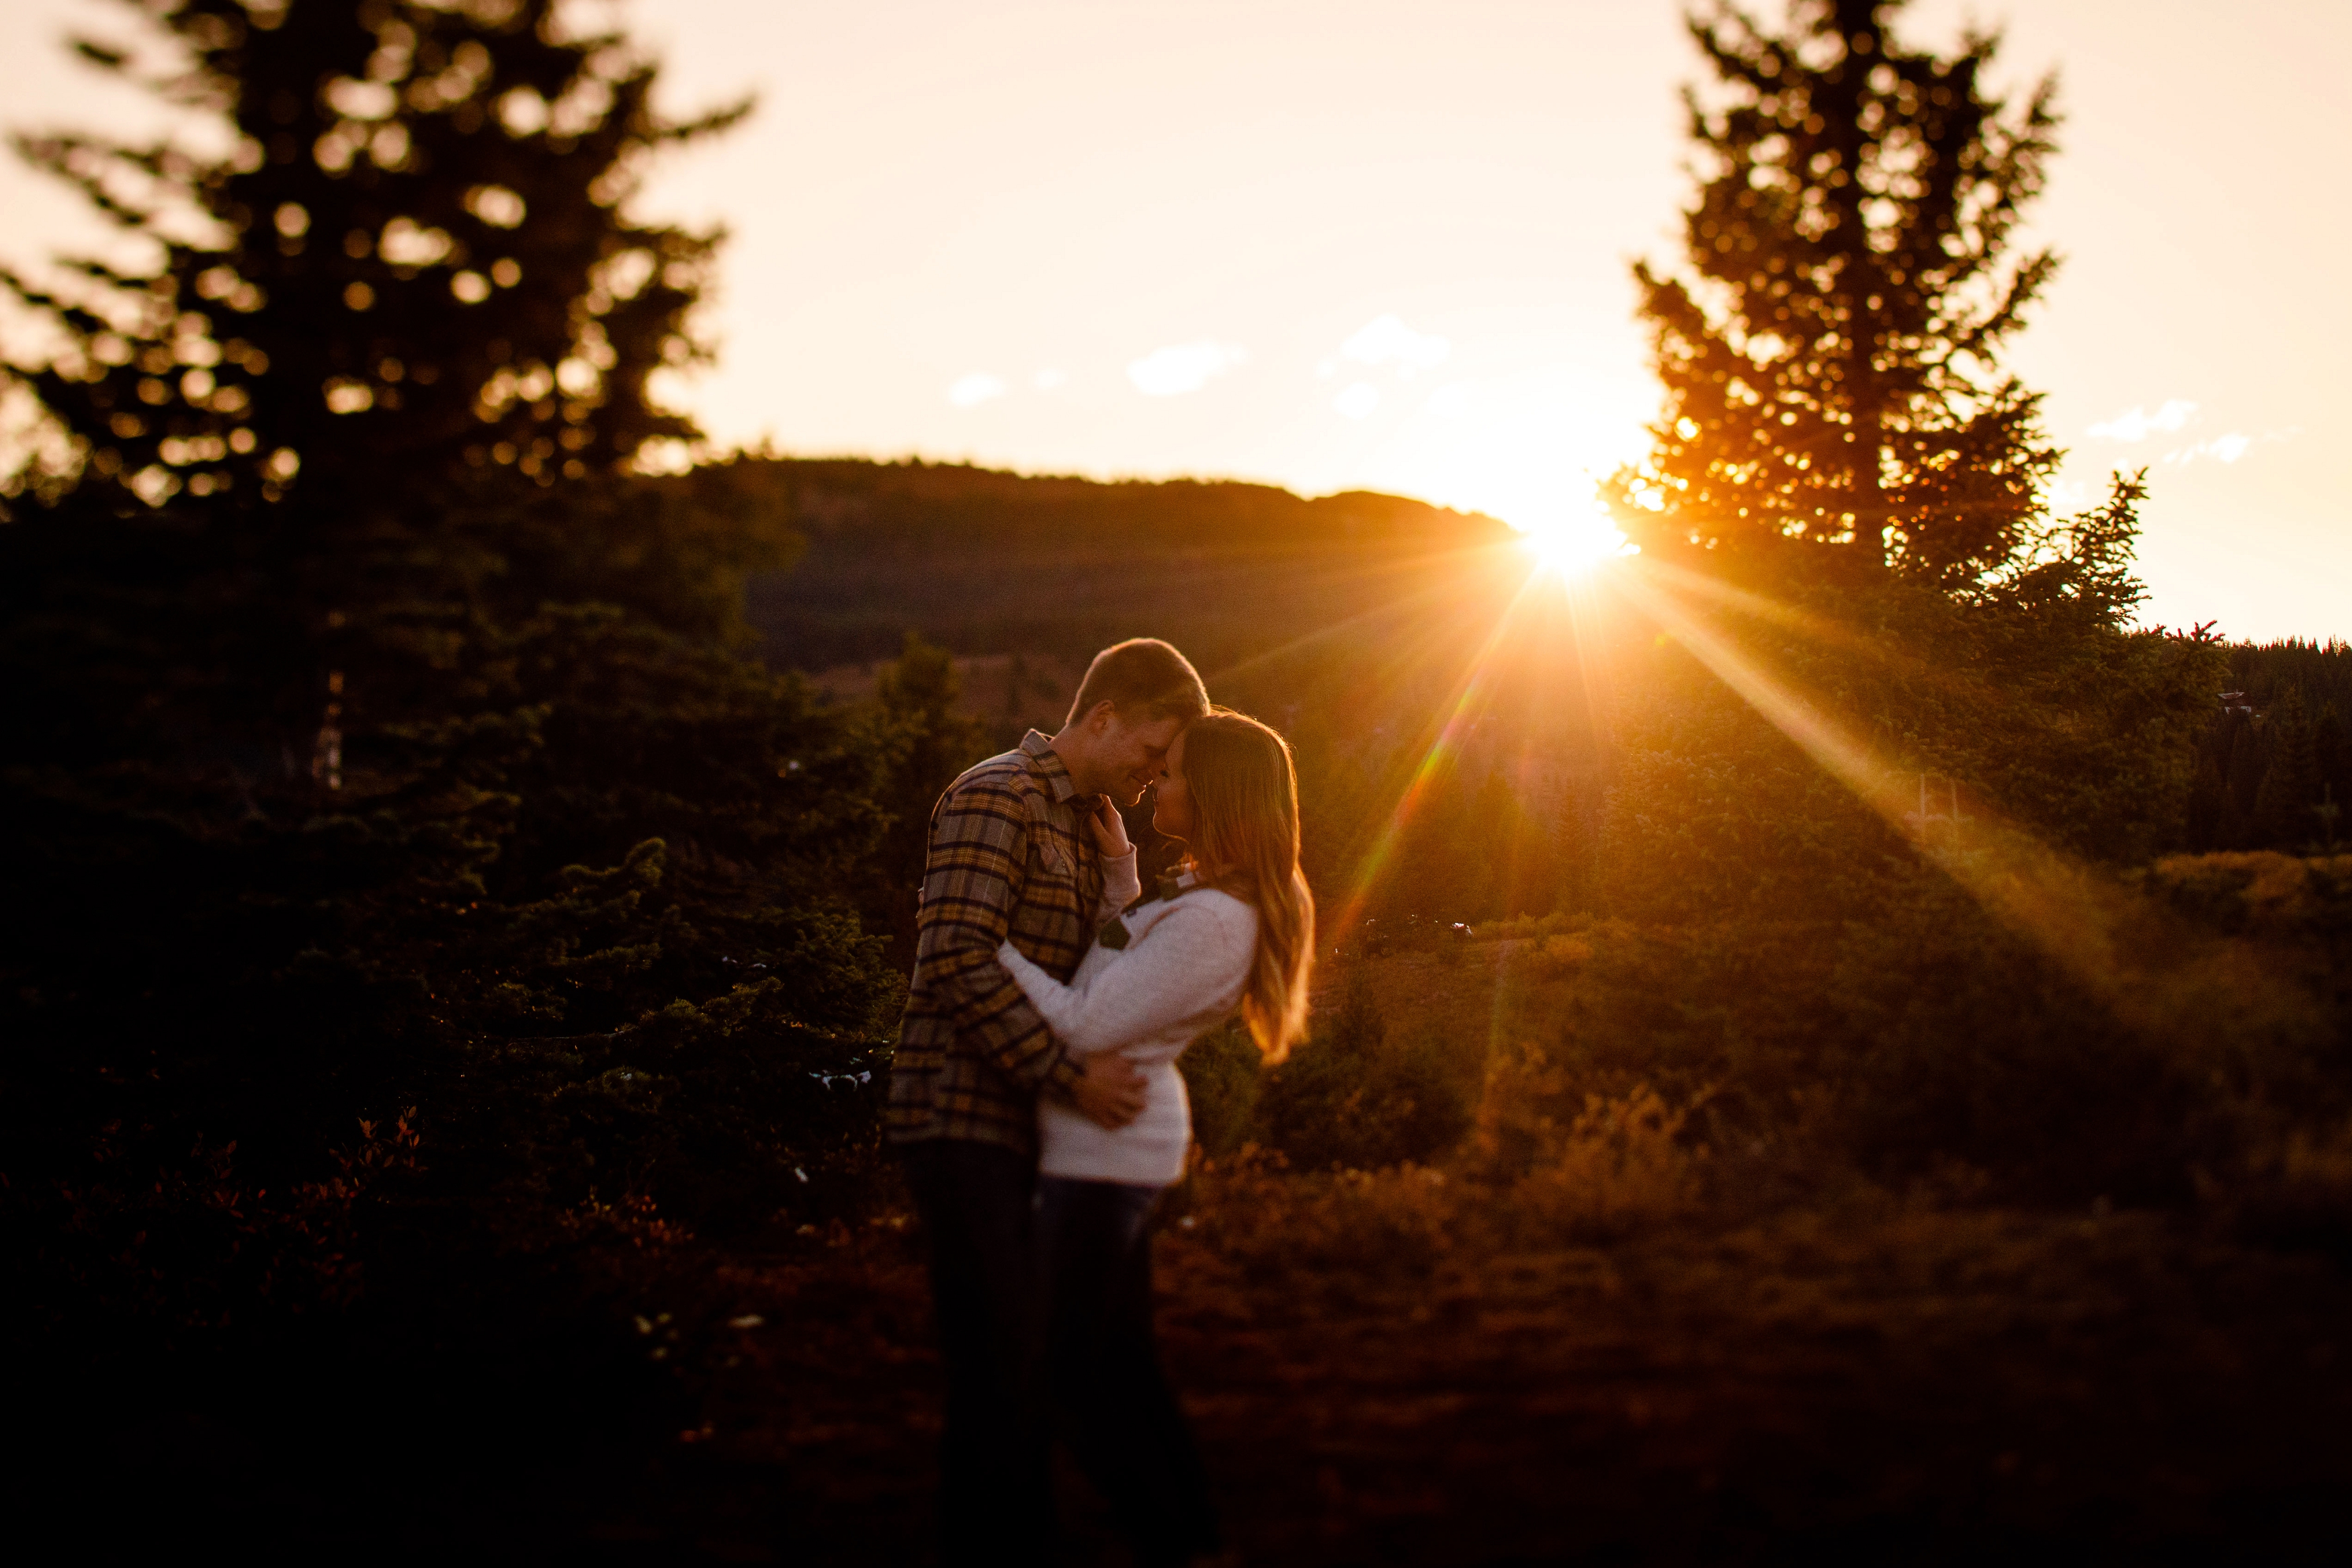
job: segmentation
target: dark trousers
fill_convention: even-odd
[[[941,1449],[940,1539],[943,1562],[1030,1563],[1045,1562],[1052,1552],[1052,1512],[1044,1426],[1029,1375],[1035,1337],[1032,1225],[1034,1163],[1010,1149],[970,1140],[931,1140],[899,1150],[929,1248],[931,1281],[948,1387]]]
[[[1193,1437],[1160,1368],[1153,1329],[1149,1218],[1160,1188],[1046,1176],[1039,1181],[1035,1231],[1039,1287],[1045,1301],[1040,1354],[1057,1417],[1076,1460],[1109,1502],[1141,1565],[1175,1564],[1218,1549],[1218,1531]]]

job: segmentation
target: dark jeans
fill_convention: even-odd
[[[1045,1431],[1029,1375],[1034,1336],[1032,1223],[1035,1175],[1034,1162],[1009,1149],[969,1140],[932,1140],[899,1149],[929,1248],[931,1281],[948,1386],[941,1449],[940,1539],[943,1562],[1034,1563],[1049,1559],[1053,1534]]]
[[[1054,1405],[1075,1458],[1111,1505],[1139,1563],[1151,1568],[1218,1550],[1218,1530],[1192,1433],[1161,1372],[1153,1332],[1149,1219],[1160,1188],[1046,1176],[1039,1180],[1035,1229],[1039,1287],[1045,1302],[1041,1354]]]

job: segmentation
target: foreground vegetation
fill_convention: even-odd
[[[1633,1020],[1683,1014],[1685,1066],[1756,1089],[1779,1067],[1741,1060],[1745,1040],[1800,998],[1806,976],[1752,1007],[1725,945],[1686,931],[1564,921],[1552,928],[1342,962],[1321,999],[1324,1033],[1297,1061],[1354,1055],[1381,1093],[1406,1081],[1445,1101],[1450,1139],[1391,1165],[1310,1164],[1369,1132],[1363,1095],[1318,1117],[1297,1088],[1225,1097],[1212,1138],[1275,1132],[1297,1153],[1244,1143],[1198,1164],[1160,1239],[1162,1330],[1236,1542],[1251,1561],[1476,1563],[1606,1552],[1636,1562],[1753,1562],[1841,1551],[1906,1562],[1975,1562],[1992,1552],[2095,1561],[2321,1560],[2342,1536],[2332,1509],[2347,1468],[2347,1182],[2342,1150],[2291,1143],[2185,1203],[2003,1200],[1967,1166],[1870,1175],[1867,1142],[1840,1159],[1836,1087],[1743,1124],[1712,1097],[1654,1092],[1627,1068]],[[134,1474],[207,1519],[326,1543],[355,1509],[393,1508],[408,1539],[553,1540],[614,1560],[914,1561],[926,1551],[939,1388],[919,1247],[905,1207],[881,1172],[866,1208],[830,1219],[703,1237],[647,1216],[609,1215],[586,1249],[613,1319],[591,1396],[512,1413],[490,1489],[466,1441],[321,1464],[234,1398],[131,1434]],[[2178,862],[2168,871],[2219,941],[2272,980],[2291,975],[2315,932],[2341,931],[2343,866],[2269,858]],[[1097,1504],[1066,1477],[1080,1561],[1108,1540]],[[431,1380],[357,1422],[370,1427],[436,1390]],[[601,1444],[559,1428],[584,1417],[609,1424]],[[1684,977],[1671,1003],[1655,988],[1661,960]],[[1218,1051],[1192,1064],[1207,1089]]]

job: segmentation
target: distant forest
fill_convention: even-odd
[[[1513,531],[1494,518],[1360,491],[1308,500],[1271,486],[1228,481],[1100,482],[1071,477],[1031,477],[969,466],[845,459],[740,458],[786,498],[804,550],[789,569],[752,579],[746,612],[772,664],[809,669],[895,656],[908,630],[963,653],[1033,653],[1081,664],[1106,642],[1149,632],[1175,639],[1207,670],[1263,653],[1302,633],[1383,610],[1428,589],[1433,562],[1458,580],[1464,556],[1508,542]]]

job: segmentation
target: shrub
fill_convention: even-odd
[[[1257,1138],[1302,1169],[1365,1168],[1430,1159],[1457,1142],[1469,1124],[1470,1091],[1450,1066],[1440,1040],[1420,1035],[1400,1046],[1391,1041],[1362,962],[1348,973],[1340,1001],[1328,1023],[1269,1076],[1259,1103]]]
[[[1198,1038],[1179,1060],[1192,1113],[1194,1137],[1204,1155],[1221,1159],[1237,1150],[1250,1133],[1262,1092],[1264,1077],[1259,1052],[1246,1029],[1237,1019]]]
[[[1708,1155],[1705,1145],[1688,1145],[1680,1138],[1693,1108],[1671,1108],[1645,1084],[1619,1098],[1587,1095],[1583,1109],[1512,1192],[1513,1207],[1524,1223],[1578,1240],[1609,1240],[1682,1216],[1695,1207],[1700,1196],[1700,1173]]]
[[[1842,730],[1877,789],[1921,773],[1950,786],[1968,815],[1995,815],[2064,852],[2097,862],[2128,865],[2179,847],[2186,840],[2197,735],[2206,725],[2224,654],[2208,641],[2122,631],[2055,606],[2001,600],[1963,605],[1917,588],[1834,589],[1815,585],[1770,606],[1734,596],[1756,619],[1718,618],[1726,655],[1790,699],[1790,731],[1811,737]],[[1919,862],[1899,831],[1771,721],[1690,657],[1671,647],[1628,658],[1618,731],[1622,753],[1601,832],[1600,876],[1607,909],[1649,922],[1861,919],[1895,897]]]
[[[1350,1273],[1427,1272],[1453,1247],[1464,1222],[1464,1197],[1441,1171],[1407,1164],[1369,1171],[1348,1169],[1293,1173],[1278,1152],[1249,1146],[1227,1161],[1205,1161],[1195,1170],[1191,1190],[1190,1234],[1256,1278],[1305,1283],[1319,1274],[1343,1288]]]

